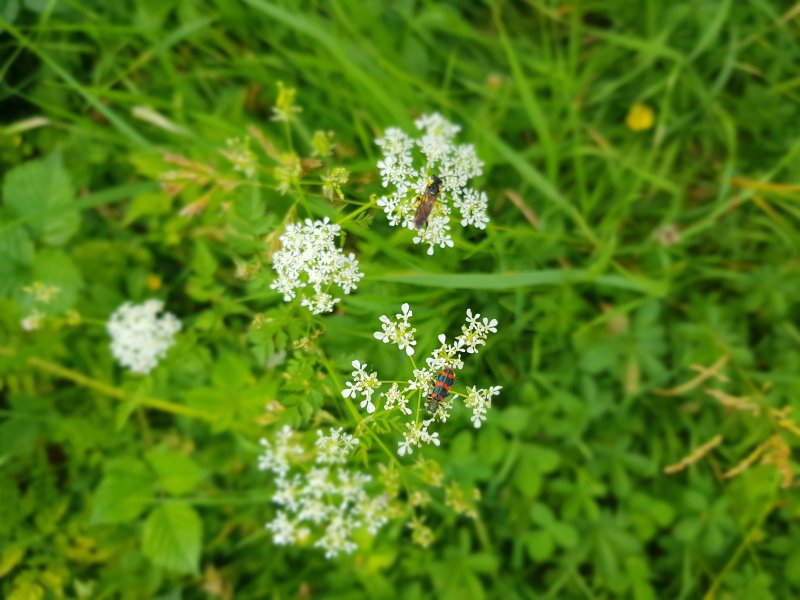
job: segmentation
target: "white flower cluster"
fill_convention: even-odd
[[[501,386],[492,386],[487,389],[478,389],[473,386],[467,390],[468,394],[464,401],[465,405],[473,410],[473,415],[471,419],[475,428],[480,428],[482,421],[486,420],[486,413],[492,405],[492,397],[499,395]]]
[[[425,360],[426,365],[422,368],[413,368],[413,376],[404,387],[394,382],[388,390],[379,393],[385,411],[398,410],[402,415],[409,416],[414,411],[407,405],[416,396],[418,409],[428,400],[434,389],[437,377],[445,367],[457,371],[464,367],[463,357],[467,354],[477,354],[486,341],[489,335],[497,332],[497,319],[484,318],[468,309],[461,333],[450,345],[444,333],[438,336],[440,344]],[[481,426],[492,403],[491,398],[499,394],[502,386],[493,386],[487,389],[469,388],[466,396],[451,390],[448,396],[439,402],[430,418],[420,421],[418,417],[406,423],[402,441],[398,443],[398,455],[413,454],[413,448],[427,444],[440,445],[439,433],[428,431],[434,421],[447,422],[454,398],[461,397],[466,407],[473,411],[472,422],[477,429]],[[413,314],[408,304],[403,304],[394,321],[384,315],[380,317],[382,330],[373,336],[385,343],[394,343],[410,357],[414,352],[416,328],[411,327],[410,318]],[[370,415],[376,411],[372,398],[375,392],[383,385],[376,372],[367,373],[366,366],[356,359],[353,363],[352,381],[346,382],[342,395],[346,398],[356,398],[359,394],[364,397],[361,405]]]
[[[383,158],[377,164],[384,188],[393,188],[378,200],[378,205],[382,207],[391,225],[415,229],[414,221],[420,200],[434,175],[441,179],[440,194],[424,228],[419,229],[413,241],[417,244],[428,244],[428,254],[432,255],[436,247],[453,247],[450,231],[451,204],[460,212],[462,228],[470,225],[483,230],[489,221],[487,211],[488,203],[486,194],[467,187],[471,179],[481,175],[484,163],[478,159],[473,144],[455,144],[454,139],[461,127],[446,120],[438,112],[416,119],[415,126],[421,133],[419,138],[413,138],[398,128],[388,128],[383,137],[375,141],[383,152]],[[421,166],[415,167],[415,148],[421,156]]]
[[[259,469],[274,472],[277,488],[272,501],[283,508],[266,527],[272,533],[274,543],[278,545],[302,544],[315,537],[314,546],[324,549],[326,558],[333,558],[341,553],[352,553],[356,548],[352,533],[363,528],[373,535],[388,521],[388,495],[370,495],[365,488],[372,478],[364,473],[339,466],[334,470],[329,465],[343,465],[359,440],[341,430],[331,428],[328,436],[318,431],[314,450],[306,455],[301,446],[293,441],[299,436],[290,427],[284,426],[273,443],[260,440],[266,451],[259,457]],[[305,464],[313,458],[313,466]]]
[[[301,305],[306,307],[314,314],[321,314],[331,312],[340,299],[328,292],[333,285],[340,287],[344,294],[348,294],[356,287],[363,275],[359,270],[358,262],[353,254],[345,255],[343,251],[335,246],[335,238],[340,235],[341,226],[331,223],[327,217],[321,221],[312,221],[307,218],[303,224],[297,223],[288,225],[286,232],[280,237],[282,248],[273,255],[273,265],[278,277],[271,283],[271,288],[283,293],[284,301],[288,302],[297,296],[297,291],[310,286],[314,295],[303,294]]]
[[[181,329],[181,323],[173,314],[166,312],[158,317],[164,306],[163,301],[152,299],[137,306],[127,301],[112,314],[106,326],[107,330],[111,337],[111,351],[115,359],[134,373],[147,374],[156,367],[160,359],[164,357],[169,349],[174,343],[175,334]]]
[[[402,312],[395,315],[397,320],[393,321],[385,315],[380,316],[382,331],[374,333],[374,337],[386,343],[392,343],[397,344],[400,350],[404,350],[409,357],[414,354],[414,346],[416,343],[414,336],[416,329],[410,327],[409,319],[413,315],[408,303],[404,303],[401,307]]]
[[[366,409],[368,413],[372,413],[376,410],[372,400],[372,396],[375,390],[381,386],[381,382],[377,377],[377,372],[367,373],[366,371],[367,363],[361,363],[357,359],[352,362],[354,369],[351,374],[353,381],[346,383],[346,388],[342,392],[343,397],[348,398],[355,398],[360,393],[363,397],[360,406]]]

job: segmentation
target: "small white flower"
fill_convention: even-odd
[[[334,429],[330,428],[330,434],[326,436],[318,429],[317,434],[318,438],[315,444],[317,451],[316,463],[320,464],[342,464],[346,463],[348,455],[358,445],[359,440],[353,436],[343,432],[343,428]]]
[[[434,370],[429,368],[430,369],[414,369],[413,374],[414,378],[408,381],[408,390],[420,390],[424,396],[429,395],[433,388],[433,384]]]
[[[474,386],[467,390],[468,394],[464,401],[465,405],[473,410],[472,422],[475,428],[480,428],[483,421],[486,421],[486,412],[491,408],[493,397],[498,395],[503,386],[492,386],[487,389],[479,389]]]
[[[366,371],[367,363],[362,364],[357,359],[352,362],[354,369],[351,374],[353,381],[349,381],[345,383],[346,387],[342,392],[343,397],[348,398],[354,398],[359,394],[363,395],[363,399],[360,404],[361,408],[366,408],[367,412],[371,414],[375,412],[375,407],[372,401],[372,396],[376,390],[382,385],[377,376],[377,372],[367,373]]]
[[[298,474],[290,480],[280,477],[276,479],[277,490],[273,496],[273,502],[283,506],[292,511],[298,510],[299,504],[299,498],[302,493],[302,479]]]
[[[23,330],[30,332],[35,331],[40,329],[44,321],[44,315],[38,311],[34,309],[33,312],[22,319],[20,324]]]
[[[462,333],[457,339],[465,348],[468,353],[472,354],[479,352],[478,347],[484,345],[489,333],[497,333],[496,327],[498,323],[496,319],[490,319],[486,318],[479,320],[480,314],[473,315],[471,309],[467,309],[467,315],[466,322],[462,327]]]
[[[388,499],[386,495],[381,495],[365,500],[356,507],[357,513],[362,519],[364,525],[370,534],[375,535],[382,526],[388,522],[387,511],[388,513]]]
[[[486,193],[468,189],[458,197],[454,199],[454,205],[462,215],[461,226],[471,225],[479,229],[485,229],[489,221],[487,213],[488,201]]]
[[[366,408],[368,414],[371,414],[375,412],[376,408],[370,398],[367,397],[359,403],[361,408]]]
[[[146,374],[153,370],[174,343],[174,337],[181,328],[181,322],[169,312],[158,317],[163,308],[163,301],[152,299],[136,306],[127,301],[111,315],[106,326],[111,338],[111,352],[116,360],[134,373]]]
[[[355,398],[359,390],[357,384],[349,381],[345,383],[346,387],[342,392],[342,396],[346,398]]]
[[[290,463],[293,457],[302,453],[302,447],[292,442],[293,434],[292,430],[289,426],[285,426],[278,432],[274,445],[265,439],[260,439],[260,444],[264,447],[264,451],[259,457],[259,469],[272,471],[280,478],[284,478],[290,468]]]
[[[273,533],[273,542],[277,545],[287,545],[296,543],[302,540],[307,534],[308,530],[304,528],[298,529],[295,523],[289,520],[285,512],[279,511],[274,520],[266,525],[266,528]]]
[[[398,442],[398,449],[397,451],[398,455],[402,456],[413,453],[412,445],[414,445],[413,441],[404,433],[404,439],[402,442]]]
[[[408,356],[412,356],[414,352],[413,346],[417,344],[413,336],[416,332],[416,328],[411,327],[409,320],[413,314],[411,311],[408,303],[404,303],[401,307],[402,312],[395,315],[396,320],[391,320],[385,315],[381,315],[380,319],[381,323],[382,331],[373,333],[375,338],[387,343],[393,343],[397,345],[400,350],[404,350]]]
[[[384,406],[384,410],[391,410],[396,407],[403,413],[407,415],[413,414],[412,413],[411,409],[407,407],[408,398],[403,391],[401,391],[397,383],[394,383],[388,391],[381,394],[385,399]]]
[[[343,251],[335,246],[335,238],[339,236],[341,228],[333,223],[326,217],[322,222],[306,219],[304,223],[290,224],[280,239],[282,246],[273,256],[273,266],[277,275],[270,287],[282,293],[285,301],[289,302],[300,293],[303,297],[300,305],[306,307],[314,314],[321,314],[331,312],[340,299],[329,292],[332,286],[338,286],[344,294],[350,294],[364,275],[359,270],[358,262],[353,253],[345,255]]]
[[[449,367],[458,370],[463,368],[464,364],[461,355],[464,351],[464,344],[458,337],[453,345],[448,345],[444,334],[440,334],[438,338],[441,344],[441,346],[434,350],[430,357],[426,358],[426,362],[429,368],[432,373],[439,371],[445,367]]]
[[[350,538],[351,532],[359,525],[353,519],[348,516],[340,514],[335,514],[329,522],[325,530],[323,537],[315,543],[315,547],[319,547],[325,550],[325,557],[329,559],[333,558],[340,553],[348,554],[353,552],[357,547]]]

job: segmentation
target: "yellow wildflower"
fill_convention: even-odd
[[[642,103],[637,102],[631,106],[631,107],[626,118],[626,125],[634,132],[645,131],[653,127],[654,121],[654,111],[648,106]]]

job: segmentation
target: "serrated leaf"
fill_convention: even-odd
[[[195,574],[199,572],[199,562],[202,539],[202,523],[196,511],[187,503],[171,502],[158,507],[148,517],[144,526],[142,541],[142,548],[144,555],[157,565],[178,572]]]
[[[134,459],[120,459],[110,464],[95,494],[94,505],[91,522],[96,524],[129,522],[139,516],[153,500],[155,489],[154,477],[142,462]]]
[[[23,220],[29,230],[41,241],[47,244],[56,246],[63,245],[77,232],[80,224],[80,213],[76,210],[70,210],[70,205],[74,203],[74,191],[69,176],[58,155],[51,155],[48,159],[31,161],[18,166],[8,172],[4,180],[3,189],[4,203],[17,218]]]
[[[195,489],[197,485],[205,476],[205,472],[190,458],[167,448],[161,447],[148,453],[147,459],[157,474],[160,486],[168,493],[176,495],[187,493]]]

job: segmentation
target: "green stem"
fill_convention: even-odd
[[[361,214],[366,211],[373,207],[373,203],[370,201],[360,207],[356,210],[350,213],[342,219],[338,220],[338,224],[341,225],[350,221],[354,219]]]
[[[128,394],[119,388],[112,385],[92,378],[77,371],[62,366],[56,363],[36,357],[29,357],[26,362],[31,367],[60,378],[68,380],[80,386],[94,390],[104,395],[121,400],[128,400]],[[140,397],[136,396],[135,401],[138,405],[157,410],[183,416],[195,418],[209,422],[218,422],[220,417],[190,407],[152,397]],[[7,348],[0,348],[0,355],[13,356],[14,350]]]
[[[765,507],[755,524],[751,527],[738,547],[731,557],[714,579],[706,594],[703,596],[704,600],[713,600],[717,597],[717,593],[721,584],[727,575],[738,562],[743,554],[750,546],[753,540],[759,535],[764,523],[775,507],[776,505],[772,497]]]

